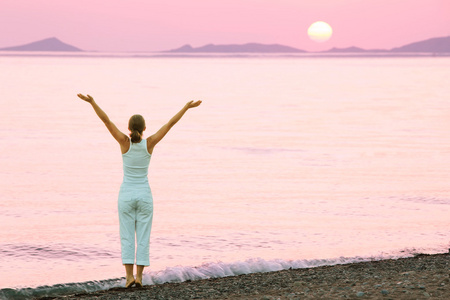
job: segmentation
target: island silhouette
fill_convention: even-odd
[[[335,48],[326,51],[312,52],[288,46],[277,44],[263,44],[257,43],[235,44],[227,44],[221,45],[209,44],[199,47],[193,47],[190,45],[185,45],[179,48],[156,52],[163,53],[254,53],[309,53],[313,54],[328,53],[368,54],[373,53],[399,54],[400,53],[421,53],[444,54],[450,54],[450,36],[446,37],[438,37],[412,43],[400,47],[389,49],[371,49],[367,50],[359,47]],[[84,52],[84,50],[65,43],[54,37],[22,45],[3,48],[0,48],[0,51],[43,51],[66,52]]]
[[[0,48],[0,51],[48,51],[69,52],[79,52],[84,51],[76,47],[62,42],[58,39],[54,37],[49,38],[23,45],[4,48]]]

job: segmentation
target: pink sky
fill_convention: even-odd
[[[210,43],[221,44],[256,42],[265,44],[278,43],[309,51],[319,51],[337,47],[359,46],[366,49],[381,48],[387,49],[434,37],[450,36],[450,0],[226,0],[81,0],[0,0],[0,47],[15,46],[50,37],[56,37],[65,42],[85,50],[110,51],[153,51],[173,49],[188,43],[195,47]],[[318,43],[310,40],[306,33],[309,25],[316,21],[324,21],[330,24],[334,32],[332,38],[324,43]]]

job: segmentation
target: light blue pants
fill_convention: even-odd
[[[132,185],[123,183],[120,189],[118,203],[122,260],[122,264],[135,264],[135,253],[136,255],[136,265],[149,266],[149,252],[150,234],[152,225],[153,211],[153,201],[151,191],[149,185]],[[135,252],[135,236],[137,240],[137,248]]]

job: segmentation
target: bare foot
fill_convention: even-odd
[[[128,280],[127,278],[126,285],[125,287],[128,288],[132,287],[135,283],[136,282],[134,278],[129,278]]]
[[[137,287],[139,288],[143,286],[142,283],[142,278],[137,277],[135,281],[136,287]]]

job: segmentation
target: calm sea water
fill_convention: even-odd
[[[419,252],[435,253],[447,251],[450,246],[450,191],[448,182],[450,170],[450,84],[450,58],[307,58],[285,57],[217,58],[0,56],[0,152],[0,287],[3,298],[18,291],[24,295],[38,291],[49,294],[71,288],[85,290],[99,289],[123,284],[124,269],[121,265],[117,209],[117,196],[122,177],[120,149],[89,105],[76,98],[77,93],[90,93],[120,129],[126,133],[128,118],[135,113],[143,114],[147,121],[147,136],[157,130],[190,99],[203,99],[200,108],[190,110],[155,149],[150,166],[149,178],[153,193],[155,210],[151,244],[151,267],[146,270],[144,284],[336,263],[367,259],[406,256]]]

